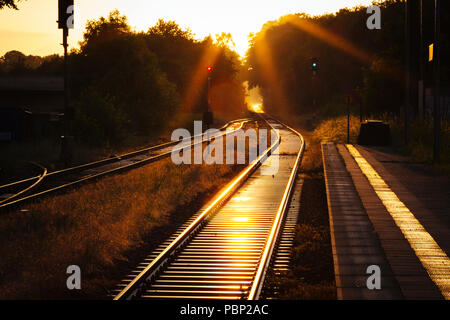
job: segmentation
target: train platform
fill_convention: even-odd
[[[450,299],[450,179],[433,172],[422,165],[410,163],[403,157],[391,154],[382,148],[375,148],[352,145],[336,145],[332,143],[324,143],[322,149],[335,272],[338,299],[381,299],[385,300],[398,299],[414,300],[419,299]]]

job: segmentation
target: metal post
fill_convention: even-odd
[[[68,86],[68,65],[67,61],[68,55],[68,29],[66,28],[64,29],[63,30],[63,36],[64,58],[64,99],[65,121],[65,128],[64,132],[65,136],[69,136],[69,107]]]
[[[409,144],[408,143],[409,129],[409,120],[410,98],[410,22],[408,2],[407,0],[405,2],[405,80],[404,115],[404,137],[405,145]]]
[[[208,76],[208,80],[207,95],[208,99],[207,97],[207,112],[210,112],[211,109],[210,104],[210,94],[211,80],[211,76]]]
[[[211,81],[211,77],[212,76],[208,75],[207,82],[207,101],[206,112],[205,114],[206,118],[204,122],[206,123],[206,128],[209,129],[211,124],[210,121],[211,121],[210,116],[211,107],[210,104],[210,93]]]
[[[350,101],[347,105],[347,144],[350,144]]]
[[[63,30],[63,37],[64,57],[64,120],[64,124],[62,140],[60,158],[66,166],[70,163],[72,155],[70,136],[71,132],[70,127],[70,114],[68,84],[68,30],[66,26]]]
[[[317,80],[316,75],[317,77],[317,72],[318,71],[314,70],[312,72],[312,84],[313,102],[313,109],[315,113],[317,110],[316,106],[317,92]]]
[[[433,154],[434,162],[438,163],[440,160],[440,0],[435,0],[435,39],[433,56],[434,64],[434,76],[435,80],[434,101],[434,141]]]
[[[364,122],[363,121],[363,116],[362,103],[361,99],[357,100],[359,101],[360,115],[360,123]]]
[[[422,121],[424,118],[424,61],[423,38],[423,0],[420,0],[419,5],[419,47],[420,45],[419,54],[419,72],[418,95],[418,103],[419,119]]]

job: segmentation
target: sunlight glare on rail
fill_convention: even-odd
[[[248,222],[249,218],[247,217],[235,217],[231,220],[238,222]]]
[[[247,201],[251,199],[250,197],[236,197],[232,199],[235,201]]]

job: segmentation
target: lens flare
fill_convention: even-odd
[[[255,112],[256,113],[262,113],[264,112],[261,104],[255,104],[251,106],[251,111]]]

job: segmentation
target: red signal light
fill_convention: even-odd
[[[207,66],[207,71],[210,72],[211,72],[213,68],[210,66],[208,68]]]

